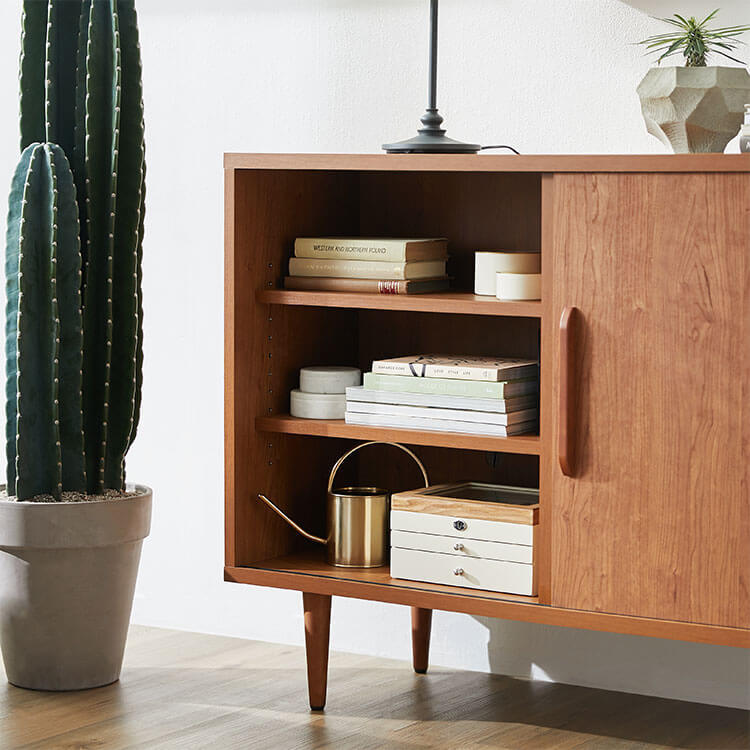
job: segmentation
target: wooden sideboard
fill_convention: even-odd
[[[750,155],[628,156],[225,155],[226,256],[225,352],[226,580],[303,591],[311,707],[324,706],[331,595],[411,605],[415,670],[426,670],[432,609],[565,626],[741,647],[750,647]],[[540,488],[536,597],[523,597],[391,579],[388,567],[366,570],[332,568],[324,563],[322,550],[299,538],[255,498],[261,491],[316,534],[324,529],[325,485],[331,465],[348,447],[361,440],[399,441],[415,449],[436,483],[467,479]],[[337,420],[304,420],[288,416],[288,399],[302,365],[347,364],[367,369],[372,359],[422,350],[540,358],[540,435],[503,438],[354,426]],[[308,235],[449,236],[455,290],[446,294],[403,296],[285,291],[281,285],[295,237]],[[510,303],[473,295],[473,252],[478,249],[542,250],[542,302]],[[384,446],[352,458],[348,480],[401,490],[420,485],[415,469]]]

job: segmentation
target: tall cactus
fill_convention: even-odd
[[[23,420],[24,374],[22,352],[35,351],[34,370],[38,379],[50,368],[68,364],[61,336],[62,355],[57,357],[37,325],[38,342],[20,325],[24,315],[22,284],[21,243],[29,242],[51,254],[60,241],[46,227],[48,202],[27,200],[26,190],[44,193],[44,185],[66,182],[65,204],[76,216],[76,251],[83,278],[69,299],[83,299],[77,313],[82,321],[82,340],[78,340],[78,378],[82,378],[83,447],[75,449],[82,469],[77,479],[66,472],[66,441],[60,440],[62,474],[40,477],[34,491],[59,495],[60,489],[80,489],[81,475],[90,494],[108,488],[123,489],[125,477],[124,458],[135,436],[140,410],[142,374],[142,317],[141,270],[145,185],[145,157],[140,51],[134,0],[25,0],[21,60],[21,144],[24,149],[11,191],[6,270],[9,294],[7,328],[24,343],[7,345],[8,487],[16,486],[19,495],[29,496],[16,471],[28,457],[32,462],[40,460],[12,429]],[[48,323],[55,320],[53,298],[35,308]],[[50,281],[37,274],[35,296],[53,293]],[[67,153],[72,169],[60,166]],[[10,304],[15,289],[19,302]]]
[[[78,213],[72,174],[66,156],[59,146],[52,144],[31,144],[24,151],[13,179],[8,224],[6,271],[7,279],[6,349],[8,370],[7,391],[7,429],[8,491],[23,499],[39,494],[51,494],[58,498],[63,490],[83,491],[86,487],[82,422],[82,331],[80,301],[81,268]]]

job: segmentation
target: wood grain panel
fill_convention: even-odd
[[[372,360],[415,353],[430,353],[509,357],[539,359],[539,319],[467,315],[445,315],[420,312],[389,312],[373,310],[361,310],[359,314],[360,328],[359,351],[359,362],[364,371],[371,369]]]
[[[551,363],[554,355],[551,346],[552,327],[555,323],[551,302],[553,293],[554,275],[554,255],[553,248],[555,203],[554,174],[543,174],[541,188],[541,259],[543,316],[541,320],[540,343],[539,428],[540,444],[545,444],[544,455],[539,461],[549,460],[549,452],[554,440],[556,417],[553,388]],[[541,604],[550,604],[552,567],[551,548],[551,534],[552,492],[549,471],[539,471],[540,509],[535,556],[537,564],[537,592]]]
[[[430,294],[402,295],[338,292],[296,291],[279,289],[265,289],[258,293],[259,301],[271,304],[292,305],[301,305],[311,307],[329,307],[416,311],[449,314],[464,314],[540,318],[542,307],[540,301],[501,301],[493,297],[477,295],[467,292],[446,292]]]
[[[539,598],[464,589],[458,587],[391,579],[389,567],[373,569],[336,568],[325,563],[318,550],[300,555],[288,556],[258,563],[253,567],[225,568],[225,580],[235,582],[370,600],[505,619],[610,632],[746,648],[750,647],[750,629],[708,625],[635,616],[583,611],[538,604]]]
[[[226,559],[241,564],[292,551],[299,544],[294,532],[255,498],[261,491],[304,524],[312,524],[314,533],[323,530],[325,474],[342,447],[338,441],[305,442],[294,437],[265,435],[255,430],[255,419],[288,410],[288,391],[295,386],[298,368],[307,364],[346,363],[357,346],[356,314],[345,310],[274,307],[257,302],[257,291],[278,286],[297,235],[325,232],[356,233],[358,225],[358,199],[356,175],[324,172],[227,171],[225,356],[226,364],[225,440],[226,470]]]
[[[750,178],[746,175],[685,175],[556,175],[553,254],[554,288],[544,315],[554,321],[566,305],[580,308],[578,411],[573,428],[578,458],[575,478],[562,476],[547,432],[543,430],[543,489],[551,497],[553,606],[740,627],[750,625],[750,495],[748,491],[748,363],[750,359],[750,315],[748,311],[750,248]],[[545,326],[544,349],[554,389],[560,383],[559,346],[551,326]]]
[[[381,427],[374,427],[346,424],[344,420],[305,419],[283,415],[258,417],[256,424],[258,431],[325,437],[337,437],[363,441],[368,440],[376,440],[428,446],[441,446],[459,449],[491,451],[492,452],[535,455],[540,452],[539,437],[534,435],[521,435],[507,438],[469,434]],[[467,472],[463,471],[461,475],[465,480]],[[532,486],[523,481],[522,486]]]
[[[531,506],[515,506],[493,502],[461,500],[451,499],[448,491],[445,496],[419,494],[415,492],[408,491],[398,493],[392,497],[391,506],[392,510],[400,510],[418,513],[504,522],[526,525],[535,525],[538,520],[538,504]]]
[[[445,172],[552,173],[593,173],[597,172],[616,173],[650,172],[656,173],[709,172],[750,172],[750,159],[742,154],[574,155],[511,155],[507,154],[445,155],[328,154],[266,154],[226,153],[224,157],[225,167],[237,169],[270,169],[345,170]]]
[[[447,237],[449,241],[448,273],[453,277],[453,286],[459,290],[474,291],[474,252],[478,250],[538,250],[540,246],[540,222],[541,184],[539,174],[466,173],[460,172],[406,172],[365,172],[360,175],[361,207],[361,231],[366,236]]]

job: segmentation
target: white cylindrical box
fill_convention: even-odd
[[[496,296],[496,274],[500,272],[511,273],[533,274],[541,272],[541,254],[536,252],[476,251],[475,256],[475,294],[479,295]]]
[[[290,394],[290,414],[295,417],[310,419],[344,419],[346,408],[346,393],[327,394],[317,393],[307,393],[295,388]]]
[[[344,394],[347,387],[361,385],[361,372],[358,368],[342,366],[313,366],[300,369],[300,390],[306,393],[329,394]]]
[[[541,273],[535,273],[527,274],[523,273],[496,273],[496,297],[501,300],[508,301],[532,301],[541,299]]]

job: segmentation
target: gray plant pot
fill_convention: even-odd
[[[19,687],[43,690],[76,690],[110,684],[119,678],[143,539],[148,535],[150,527],[152,492],[147,487],[135,486],[139,494],[120,500],[76,503],[39,503],[0,501],[0,643],[8,680]]]
[[[736,136],[743,122],[744,105],[750,101],[750,75],[745,68],[720,66],[702,67],[689,67],[670,66],[651,68],[637,89],[647,130],[676,153],[723,152],[730,140]]]

